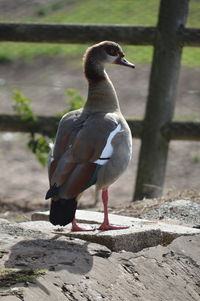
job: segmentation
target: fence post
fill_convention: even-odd
[[[180,66],[181,59],[182,47],[178,39],[178,33],[185,24],[187,16],[189,0],[161,0],[158,24],[156,34],[154,46],[154,53],[149,88],[149,93],[147,103],[142,136],[142,141],[139,160],[134,200],[148,198],[156,197],[161,195],[164,183],[169,141],[161,135],[161,127],[172,120],[173,116]]]

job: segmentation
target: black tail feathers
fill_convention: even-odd
[[[73,199],[63,199],[53,200],[51,201],[50,212],[49,220],[53,225],[57,225],[64,226],[68,224],[72,221],[75,216],[75,214],[77,207],[77,202],[75,198],[71,198]]]
[[[59,187],[55,186],[57,185],[55,184],[51,187],[50,188],[47,192],[45,198],[46,200],[50,198],[58,195],[58,193]]]

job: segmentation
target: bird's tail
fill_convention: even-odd
[[[77,207],[77,203],[76,198],[72,198],[70,199],[60,199],[56,200],[52,199],[51,201],[50,212],[49,220],[53,225],[57,225],[64,226],[68,224],[72,221],[75,216],[75,214]]]

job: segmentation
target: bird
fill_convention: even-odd
[[[104,218],[97,230],[115,230],[127,228],[128,227],[114,225],[110,224],[108,213],[108,189],[119,177],[126,169],[131,159],[132,153],[132,137],[130,129],[126,121],[121,112],[117,95],[114,87],[105,69],[105,65],[110,64],[114,64],[131,68],[135,68],[135,65],[127,60],[121,47],[118,43],[111,41],[102,41],[88,48],[83,57],[84,74],[88,83],[88,94],[87,99],[83,108],[69,112],[62,117],[59,123],[54,145],[49,158],[48,170],[49,180],[49,189],[46,194],[46,199],[51,199],[50,208],[49,221],[54,225],[64,226],[72,222],[72,231],[85,231],[86,229],[78,225],[75,215],[77,207],[77,203],[82,193],[92,185],[96,185],[96,190],[101,191],[104,213]]]

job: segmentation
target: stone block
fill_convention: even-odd
[[[96,230],[92,231],[76,232],[70,232],[70,224],[66,227],[55,227],[50,224],[46,223],[43,231],[49,227],[54,233],[70,237],[78,238],[84,240],[104,245],[113,251],[119,251],[124,250],[126,251],[137,252],[145,248],[152,247],[160,244],[165,245],[169,244],[174,238],[184,235],[192,235],[200,233],[200,229],[196,229],[179,225],[155,221],[150,221],[142,219],[111,214],[109,216],[111,224],[126,226],[130,227],[122,230],[102,231]],[[77,210],[76,218],[79,223],[90,224],[90,227],[96,229],[103,219],[103,213],[84,210]],[[37,221],[41,220],[46,221],[48,220],[49,212],[35,212],[32,216],[33,221]],[[31,223],[23,223],[27,226],[35,227],[33,222]]]

